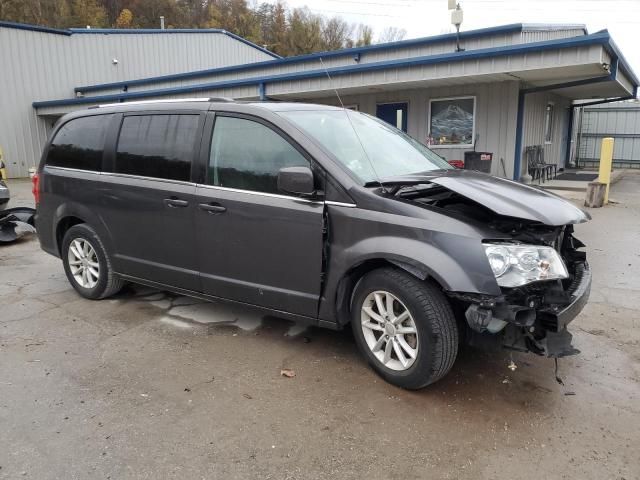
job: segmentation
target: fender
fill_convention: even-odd
[[[344,323],[344,306],[357,279],[353,279],[353,275],[358,276],[379,264],[392,263],[421,279],[432,278],[446,291],[451,291],[499,295],[501,291],[490,268],[479,239],[440,232],[432,232],[429,239],[408,238],[393,236],[380,236],[362,239],[345,249],[331,252],[325,291],[320,303],[319,316],[321,320]]]
[[[53,242],[56,252],[60,252],[60,245],[58,245],[56,232],[61,221],[68,217],[76,217],[82,220],[94,229],[108,252],[112,252],[114,243],[112,237],[108,228],[101,217],[97,215],[87,207],[77,202],[64,202],[58,206],[53,213],[53,217],[51,225]]]

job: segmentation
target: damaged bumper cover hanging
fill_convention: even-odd
[[[527,351],[552,358],[558,358],[579,353],[572,345],[572,336],[566,326],[580,313],[588,301],[591,287],[592,275],[587,261],[576,266],[574,278],[570,286],[565,290],[556,282],[540,283],[527,289],[518,289],[517,296],[511,292],[496,297],[455,292],[449,292],[450,297],[465,305],[464,316],[470,328],[468,343],[479,346],[495,345],[497,343],[504,348],[521,351]]]

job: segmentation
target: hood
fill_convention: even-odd
[[[524,219],[545,224],[551,226],[582,223],[591,219],[590,215],[563,198],[544,190],[501,178],[478,172],[458,169],[452,169],[416,175],[411,175],[392,178],[381,182],[384,186],[405,186],[431,183],[439,185],[481,205],[499,215]]]

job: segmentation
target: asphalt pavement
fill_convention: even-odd
[[[0,248],[0,478],[5,479],[385,479],[639,479],[640,471],[640,174],[628,174],[611,189],[618,203],[590,211],[594,221],[576,227],[576,236],[586,244],[595,279],[590,304],[570,326],[581,355],[559,361],[559,374],[565,385],[555,382],[553,361],[531,355],[463,350],[450,374],[437,384],[417,392],[404,391],[383,382],[361,360],[349,331],[337,332],[299,326],[285,320],[260,316],[243,308],[199,301],[141,287],[129,287],[113,299],[91,301],[80,298],[68,284],[60,260],[41,252],[36,237]],[[10,180],[14,206],[32,204],[29,182]],[[294,371],[292,379],[281,375],[282,368]],[[512,358],[517,369],[507,368]]]

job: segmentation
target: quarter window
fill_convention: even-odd
[[[85,170],[102,171],[102,159],[106,132],[112,115],[97,115],[77,118],[66,123],[59,129],[51,143],[49,149],[46,161],[47,165]]]
[[[124,118],[121,129],[116,153],[115,172],[157,178],[185,181],[190,180],[191,163],[198,129],[198,115],[144,115],[128,116]]]
[[[211,185],[269,193],[279,193],[277,186],[277,178],[278,172],[282,167],[301,166],[309,166],[309,162],[287,141],[273,130],[260,123],[246,119],[220,116],[216,118],[211,147],[208,175],[208,181]]]

